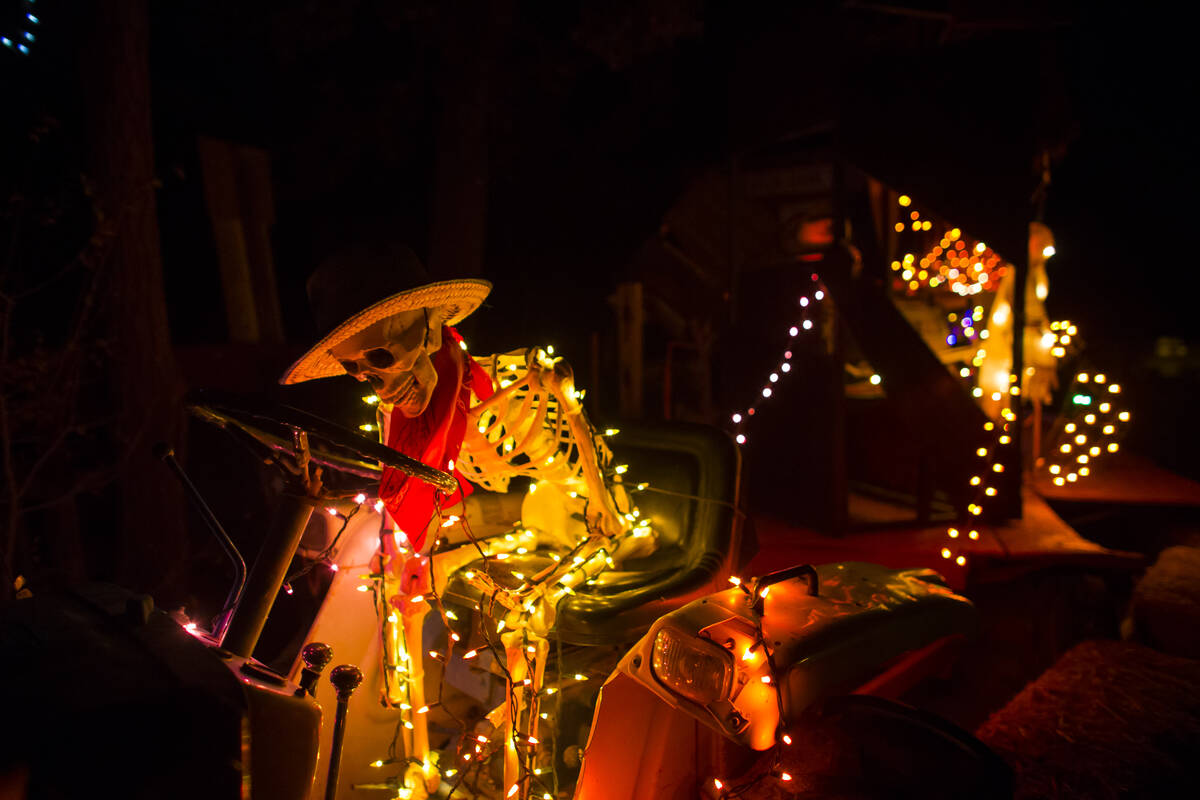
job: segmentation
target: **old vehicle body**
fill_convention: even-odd
[[[464,574],[484,570],[498,587],[519,585],[557,560],[550,551],[526,548],[512,536],[512,498],[479,493],[465,509],[471,537],[446,536],[434,546],[428,565],[431,594],[444,615],[409,614],[389,644],[386,622],[397,616],[378,593],[380,537],[390,536],[377,515],[346,497],[374,479],[380,461],[444,483],[446,475],[407,460],[358,435],[287,408],[214,400],[210,395],[192,404],[199,417],[223,427],[291,481],[248,577],[207,633],[145,612],[156,641],[133,643],[158,661],[204,665],[209,682],[225,686],[192,698],[203,706],[217,691],[232,692],[228,725],[204,747],[230,756],[209,768],[230,771],[226,793],[199,781],[179,784],[177,796],[312,798],[471,796],[616,798],[687,797],[712,788],[715,773],[746,766],[744,755],[775,748],[809,704],[867,686],[887,695],[896,674],[936,660],[946,642],[970,632],[973,609],[929,571],[896,572],[860,563],[786,569],[755,581],[738,577],[746,557],[736,449],[724,433],[699,426],[628,427],[612,445],[629,467],[630,485],[650,484],[637,500],[642,513],[657,520],[659,549],[587,576],[568,597],[560,597],[541,636],[498,645],[483,628],[488,600]],[[298,548],[326,558],[334,575],[305,639],[329,645],[335,661],[361,668],[364,685],[356,692],[315,678],[321,666],[298,658],[284,675],[252,659],[255,644]],[[396,636],[419,642],[405,674],[424,693],[411,703],[388,702],[389,650]],[[524,676],[512,653],[538,652],[537,675]],[[140,634],[122,630],[105,650],[127,648]],[[327,481],[314,488],[308,464],[321,463]],[[513,697],[536,676],[537,692],[515,704]],[[354,523],[327,528],[314,520],[347,520]],[[176,687],[198,679],[180,673]],[[500,757],[479,765],[489,750]],[[512,753],[519,738],[528,752]],[[123,606],[111,615],[130,620]],[[312,514],[328,502],[331,514]]]

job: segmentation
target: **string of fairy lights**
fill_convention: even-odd
[[[793,343],[802,332],[810,332],[816,327],[812,317],[819,303],[827,297],[825,287],[821,284],[819,275],[815,272],[810,275],[812,290],[802,294],[797,298],[798,316],[787,329],[786,343],[778,363],[773,371],[769,373],[760,389],[756,400],[741,410],[732,413],[731,420],[734,426],[734,438],[738,445],[744,445],[747,440],[746,430],[751,418],[755,416],[759,407],[774,395],[778,383],[792,372]],[[872,376],[872,382],[878,384],[878,376]]]
[[[922,216],[907,194],[895,197],[903,219],[893,224],[894,233],[909,238],[907,250],[890,263],[892,291],[906,298],[918,298],[928,293],[951,292],[964,300],[966,305],[945,312],[945,346],[962,352],[957,372],[973,398],[980,402],[990,399],[994,412],[983,427],[984,443],[975,448],[979,466],[969,478],[965,518],[946,529],[947,540],[940,556],[962,567],[967,564],[967,543],[980,540],[977,522],[1000,492],[994,481],[1012,459],[1005,451],[1012,443],[1016,414],[1012,407],[1021,395],[1020,375],[1002,372],[990,379],[996,385],[985,385],[981,371],[988,356],[984,344],[992,335],[988,322],[1011,325],[1011,310],[997,307],[989,320],[987,305],[1013,267],[983,241],[966,236],[962,230]],[[1093,473],[1098,457],[1119,451],[1118,441],[1131,417],[1129,410],[1117,407],[1120,385],[1109,381],[1103,373],[1078,373],[1052,431],[1052,445],[1036,463],[1036,469],[1043,469],[1056,487],[1074,484]],[[731,415],[736,442],[743,446],[747,440],[746,427],[761,403],[775,395],[778,383],[792,370],[790,348],[762,385],[754,402]],[[1038,345],[1059,363],[1078,353],[1078,327],[1067,320],[1052,321],[1038,339]],[[788,329],[789,342],[801,332],[814,329],[808,314],[813,301],[825,298],[824,290],[800,297],[801,318]],[[884,377],[873,372],[868,379],[872,385],[881,386]],[[1056,254],[1052,244],[1042,250],[1043,259]],[[1037,286],[1038,300],[1046,299],[1046,285]],[[1033,377],[1036,368],[1027,366],[1026,377]]]
[[[1065,411],[1060,416],[1053,442],[1039,467],[1044,469],[1055,486],[1062,487],[1088,477],[1099,458],[1119,451],[1119,441],[1131,419],[1131,411],[1117,406],[1122,390],[1120,384],[1109,380],[1107,374],[1079,372],[1066,393]]]
[[[12,32],[11,36],[6,32],[0,32],[0,46],[26,56],[31,54],[33,45],[38,40],[35,31],[42,21],[36,12],[36,0],[22,0],[22,21],[20,30]]]
[[[542,585],[518,571],[510,574],[521,584],[512,590],[500,586],[489,576],[489,564],[529,553],[537,544],[535,532],[517,522],[505,533],[477,540],[465,520],[438,507],[433,515],[441,529],[458,528],[475,549],[485,566],[460,571],[461,577],[480,590],[482,600],[472,602],[474,625],[465,622],[438,595],[433,578],[433,560],[448,547],[448,537],[437,536],[428,557],[415,553],[405,532],[394,526],[389,531],[394,548],[379,547],[377,568],[361,576],[357,591],[372,592],[381,624],[381,655],[385,703],[400,711],[400,723],[385,756],[370,763],[378,769],[398,764],[403,768],[387,784],[400,800],[415,796],[414,780],[428,779],[433,774],[450,782],[451,795],[464,783],[476,783],[493,759],[514,748],[520,757],[521,775],[506,796],[547,800],[557,796],[557,773],[536,757],[541,740],[530,733],[536,720],[553,721],[556,708],[541,708],[564,689],[595,677],[581,673],[563,674],[561,658],[557,679],[529,694],[539,645],[529,632],[528,618],[542,601],[556,607],[615,563],[612,556],[627,536],[636,538],[653,535],[652,521],[633,506],[622,515],[630,528],[622,535],[597,548],[590,536],[583,536],[569,552],[548,554],[557,567]],[[415,655],[407,650],[403,628],[404,608],[416,606],[438,614],[446,632],[445,646],[421,654],[445,666],[455,659],[468,666],[478,661],[481,651],[491,653],[491,668],[506,680],[506,706],[511,713],[525,708],[526,720],[512,719],[506,737],[501,726],[494,726],[489,735],[472,732],[442,704],[443,680],[438,679],[434,696],[426,700],[422,671],[414,668]],[[438,752],[432,750],[429,761],[416,760],[410,739],[400,756],[396,748],[401,733],[415,731],[415,717],[440,706],[460,728],[457,743],[449,748],[451,763],[442,763]],[[429,575],[428,588],[424,593],[405,592],[390,569],[388,549],[401,559],[419,559]],[[607,486],[620,482],[628,467],[599,458]],[[517,636],[524,661],[515,672],[506,660],[506,638]],[[626,491],[645,491],[649,484],[622,485]],[[378,407],[379,398],[373,394],[362,399],[369,406]],[[354,499],[360,508],[372,502],[362,494]],[[381,424],[359,427],[382,434]],[[384,505],[376,499],[372,507],[382,514]],[[619,430],[607,429],[603,436],[617,436]],[[536,481],[528,489],[537,491]]]

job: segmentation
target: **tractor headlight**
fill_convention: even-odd
[[[728,698],[733,672],[732,658],[728,652],[710,642],[664,627],[657,634],[654,641],[652,660],[653,673],[660,683],[673,692],[702,705],[706,705]]]

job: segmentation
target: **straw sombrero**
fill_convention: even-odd
[[[383,319],[405,311],[422,308],[444,308],[444,325],[456,324],[476,310],[491,290],[491,282],[478,279],[466,279],[432,282],[414,253],[403,245],[376,242],[356,245],[324,261],[307,281],[308,296],[318,329],[329,332],[284,372],[279,383],[289,384],[346,374],[342,367],[329,351],[342,342]]]

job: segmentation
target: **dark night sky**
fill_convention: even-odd
[[[813,11],[767,12],[719,2],[573,3],[476,4],[504,23],[491,36],[487,122],[489,201],[485,274],[498,284],[496,303],[512,306],[534,282],[554,281],[566,302],[593,306],[579,313],[593,325],[608,311],[594,305],[691,175],[723,162],[730,150],[756,144],[840,110],[854,146],[897,182],[929,187],[930,200],[995,228],[1027,217],[1032,159],[1040,143],[1054,147],[1056,159],[1047,220],[1057,231],[1060,252],[1052,264],[1051,313],[1079,320],[1093,343],[1145,351],[1157,334],[1195,337],[1196,273],[1186,257],[1196,159],[1185,145],[1187,105],[1196,92],[1184,27],[1155,12],[1116,5],[1020,4],[1004,19],[974,3],[912,2],[908,8],[956,14],[954,24],[830,2]],[[473,18],[445,19],[437,4],[180,2],[152,4],[152,67],[157,155],[164,181],[160,209],[175,336],[183,343],[221,340],[216,264],[199,186],[193,136],[203,133],[270,149],[278,203],[276,255],[289,339],[311,335],[300,284],[324,246],[361,222],[380,221],[424,251],[431,217],[441,79],[455,55],[447,46]],[[41,39],[30,58],[0,52],[0,69],[13,77],[13,127],[46,110],[73,125],[74,19],[63,4],[43,3]],[[526,324],[528,335],[551,337],[580,314],[555,314]]]

